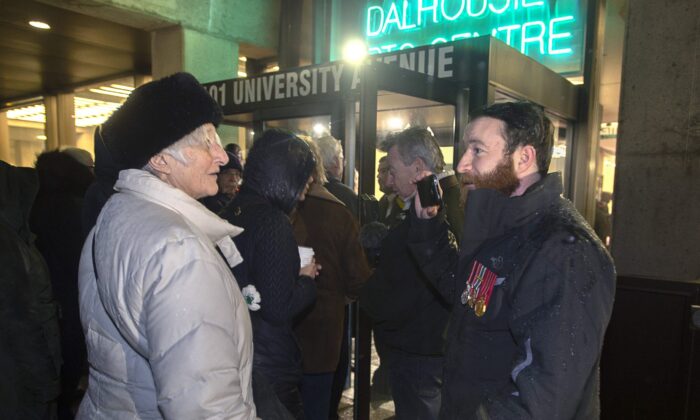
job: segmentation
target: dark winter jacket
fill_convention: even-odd
[[[250,312],[253,327],[254,347],[254,372],[261,374],[273,385],[278,382],[297,384],[301,378],[301,353],[292,329],[293,318],[314,301],[316,294],[316,288],[313,278],[299,275],[300,261],[288,214],[296,204],[299,196],[311,174],[315,161],[306,143],[285,133],[278,132],[266,133],[251,147],[243,177],[243,185],[239,194],[222,212],[220,216],[245,230],[233,239],[243,258],[243,263],[234,268],[234,274],[241,288],[252,284],[261,295],[260,310]]]
[[[83,234],[86,236],[95,225],[98,217],[107,200],[115,193],[114,186],[118,178],[120,170],[127,168],[115,161],[103,140],[101,134],[101,127],[98,127],[95,132],[94,139],[95,165],[95,180],[90,186],[85,194],[82,212],[82,224]]]
[[[60,389],[59,375],[61,363],[57,305],[53,299],[48,270],[43,259],[33,244],[33,236],[30,232],[28,223],[29,213],[38,187],[36,176],[32,169],[13,167],[0,160],[0,418],[9,419],[37,418],[48,413],[46,405],[58,396]]]
[[[450,230],[455,236],[459,244],[463,228],[464,213],[463,208],[460,203],[460,187],[458,179],[453,173],[444,177],[440,178],[439,182],[442,190],[442,198],[445,205],[445,213],[447,222],[450,226]]]
[[[203,199],[198,200],[213,213],[218,214],[222,211],[231,200],[231,198],[228,194],[220,193],[215,194],[217,195],[201,198]]]
[[[314,184],[303,202],[300,202],[292,218],[295,237],[299,245],[314,248],[316,261],[323,267],[316,279],[318,294],[316,301],[305,310],[298,318],[295,330],[302,349],[303,367],[304,373],[323,373],[334,372],[338,364],[341,347],[346,302],[356,299],[362,286],[370,275],[367,261],[358,239],[358,226],[348,209],[322,186]]]
[[[418,220],[412,213],[411,247],[424,272],[453,304],[446,354],[441,419],[501,419],[522,418],[545,419],[589,419],[599,417],[598,386],[598,367],[604,333],[611,314],[615,285],[615,271],[609,254],[570,202],[562,197],[560,174],[551,174],[529,188],[523,196],[509,198],[494,190],[477,190],[470,193],[467,203],[463,239],[459,256],[449,245],[443,216],[429,220]],[[476,262],[493,274],[495,285],[485,313],[480,318],[471,307],[461,303],[461,297]]]
[[[339,180],[331,176],[328,176],[328,182],[323,185],[328,191],[345,205],[357,221],[359,214],[359,200],[357,195],[351,188],[344,184]]]
[[[64,363],[62,374],[63,395],[67,398],[72,395],[78,384],[80,377],[87,369],[85,339],[80,321],[78,297],[78,269],[81,252],[85,237],[81,228],[81,213],[84,194],[94,177],[88,168],[65,153],[56,151],[42,153],[37,159],[36,168],[40,182],[39,192],[31,212],[30,227],[37,237],[36,245],[48,265],[54,295],[60,307],[61,346]]]
[[[445,342],[444,335],[450,311],[450,302],[444,299],[425,276],[411,254],[408,245],[410,223],[406,217],[389,231],[387,236],[382,242],[379,263],[362,292],[360,299],[361,307],[366,310],[375,323],[374,329],[377,338],[393,350],[412,355],[439,356],[443,354]],[[454,225],[461,226],[461,215],[448,207],[448,203],[458,203],[459,191],[455,176],[442,179],[444,210],[457,218]],[[453,239],[452,246],[457,247]],[[452,199],[456,194],[457,200]]]

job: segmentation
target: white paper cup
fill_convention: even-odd
[[[311,261],[314,256],[314,251],[312,248],[299,246],[298,248],[299,252],[300,260],[300,266],[302,267],[306,266],[311,263]]]

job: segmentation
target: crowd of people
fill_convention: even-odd
[[[537,106],[527,102],[495,104],[472,116],[463,137],[463,154],[454,172],[446,164],[436,137],[427,127],[412,127],[389,135],[379,147],[387,154],[379,161],[377,178],[382,194],[375,220],[357,220],[362,211],[357,194],[342,182],[344,164],[342,143],[329,135],[317,139],[275,128],[261,133],[245,156],[235,143],[224,148],[216,129],[222,119],[221,109],[190,73],[179,73],[139,86],[95,133],[95,156],[75,148],[41,153],[33,170],[0,163],[0,243],[2,247],[0,294],[0,419],[176,418],[275,419],[336,419],[349,361],[348,304],[356,300],[373,321],[374,341],[382,362],[373,379],[373,393],[392,395],[397,419],[599,418],[598,385],[599,358],[614,296],[615,268],[604,245],[563,194],[560,175],[548,172],[553,143],[551,123]],[[440,202],[423,205],[416,183],[431,175],[439,185]]]

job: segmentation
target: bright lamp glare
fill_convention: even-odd
[[[367,47],[363,41],[359,40],[351,40],[346,42],[343,48],[342,56],[345,61],[354,62],[356,63],[362,61],[367,55]]]
[[[393,117],[388,120],[388,125],[389,129],[394,130],[399,130],[404,128],[404,121],[399,117]]]
[[[325,129],[324,125],[320,123],[316,123],[313,127],[313,130],[316,136],[320,136],[324,134],[325,134]]]
[[[30,26],[40,29],[47,30],[51,29],[51,27],[50,25],[46,23],[41,21],[37,21],[33,20],[28,22]]]

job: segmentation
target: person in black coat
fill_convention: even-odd
[[[418,199],[411,215],[410,244],[413,255],[430,280],[452,304],[444,377],[441,419],[594,419],[599,417],[599,362],[604,335],[612,310],[615,287],[615,270],[611,257],[593,231],[568,200],[563,199],[560,173],[547,174],[552,152],[553,136],[551,123],[537,106],[526,102],[496,104],[486,109],[469,123],[464,138],[466,151],[457,166],[470,190],[466,205],[464,228],[459,254],[449,244],[443,212],[434,207],[422,209]]]
[[[238,157],[231,152],[227,152],[228,158],[228,163],[220,168],[220,172],[217,175],[217,179],[218,191],[216,195],[199,199],[212,213],[219,214],[236,195],[239,191],[243,168]]]
[[[95,180],[89,187],[85,194],[82,212],[82,230],[86,238],[90,231],[95,225],[98,217],[102,209],[108,200],[115,192],[114,187],[120,171],[126,167],[117,161],[106,145],[101,135],[102,127],[98,126],[95,131],[94,138],[95,166]]]
[[[34,237],[29,228],[29,214],[38,186],[35,170],[28,168],[16,168],[0,160],[0,419],[51,419],[56,417],[56,400],[60,391],[60,373],[61,361],[58,316],[58,307],[53,298],[48,269],[41,255],[34,245]]]
[[[298,419],[304,418],[299,386],[302,376],[301,353],[293,332],[293,318],[313,302],[316,296],[315,276],[320,268],[314,261],[300,269],[300,259],[289,216],[298,201],[303,200],[313,179],[311,175],[316,162],[307,144],[293,134],[282,130],[267,130],[252,146],[244,170],[242,187],[237,197],[221,212],[221,216],[231,223],[244,229],[243,233],[235,237],[234,241],[243,257],[243,263],[232,269],[245,296],[255,296],[250,305],[254,342],[254,375],[256,379],[270,385],[281,402]],[[255,399],[258,415],[265,419],[266,402]]]
[[[81,397],[76,391],[81,376],[87,373],[87,352],[79,313],[78,294],[78,267],[85,236],[81,228],[81,214],[84,194],[94,177],[89,167],[79,162],[67,152],[57,151],[49,151],[38,155],[36,168],[39,179],[39,191],[30,215],[30,226],[36,237],[36,245],[46,261],[49,269],[53,291],[60,308],[61,346],[64,362],[61,373],[62,390],[58,405],[59,419],[73,419],[75,414],[72,406],[77,406]]]
[[[436,419],[440,409],[444,339],[444,333],[449,315],[450,306],[427,279],[413,259],[407,244],[410,224],[407,218],[402,218],[400,222],[392,227],[382,242],[378,266],[368,282],[360,297],[360,305],[375,322],[375,341],[384,366],[387,361],[390,386],[398,419],[411,418]],[[443,157],[435,137],[426,128],[412,127],[387,138],[381,148],[388,152],[389,172],[386,184],[395,191],[399,197],[410,205],[412,197],[418,193],[412,178],[426,170],[440,174],[443,191],[443,207],[450,216],[451,228],[462,225],[462,215],[459,211],[459,186],[454,174],[446,171]]]

